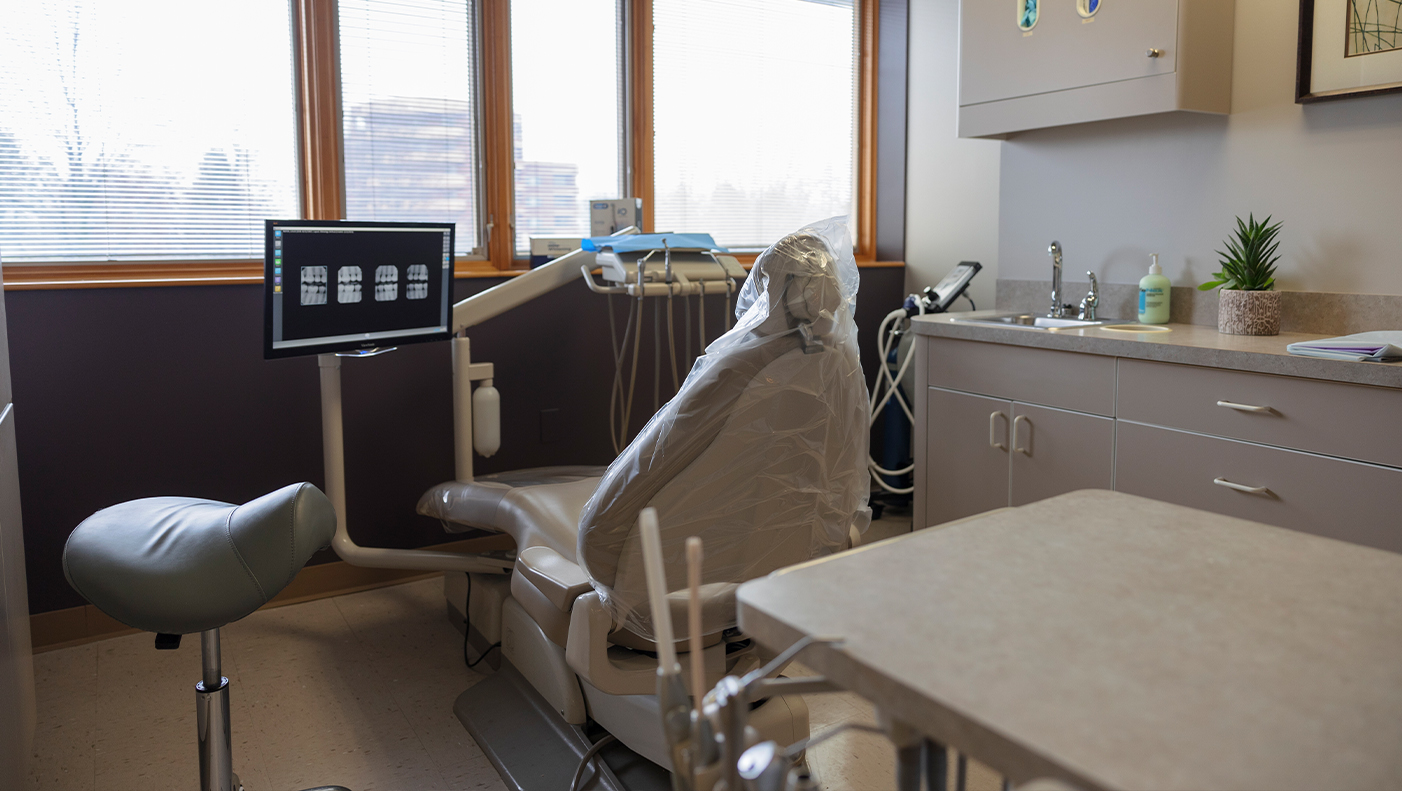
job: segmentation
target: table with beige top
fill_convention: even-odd
[[[841,636],[843,643],[806,648],[801,661],[837,684],[872,700],[886,720],[974,757],[1020,784],[1036,778],[1056,778],[1082,789],[1365,789],[1402,786],[1402,555],[1109,491],[1080,491],[896,538],[788,569],[739,588],[740,627],[762,645],[778,650],[809,634]]]
[[[1016,506],[1080,488],[1111,489],[1402,553],[1402,523],[1394,495],[1402,486],[1402,365],[1307,358],[1287,354],[1287,344],[1327,336],[1293,333],[1260,338],[1219,334],[1214,327],[1172,324],[1133,333],[1100,327],[1051,331],[964,323],[987,312],[915,317],[915,527],[934,525],[999,507]]]

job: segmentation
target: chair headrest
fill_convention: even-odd
[[[835,249],[851,250],[844,222],[835,229],[833,220],[804,228],[781,239],[765,250],[757,259],[737,298],[736,315],[741,325],[754,324],[749,329],[757,335],[765,336],[803,327],[805,340],[812,336],[822,337],[830,334],[836,326],[836,316],[844,302],[850,302],[855,299],[856,283],[844,284],[839,256]]]

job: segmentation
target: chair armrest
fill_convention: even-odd
[[[611,617],[595,591],[576,597],[572,610],[565,653],[567,664],[582,678],[600,691],[613,695],[651,695],[657,692],[657,663],[655,659],[642,666],[625,669],[617,667],[610,661],[608,635],[615,628]]]
[[[566,662],[581,678],[600,691],[612,695],[656,695],[658,659],[654,655],[611,644],[610,637],[616,626],[596,591],[591,591],[575,598],[572,610],[565,650]],[[708,689],[726,673],[726,644],[718,641],[701,651]],[[677,658],[686,684],[690,686],[689,668],[695,654],[688,652],[678,652]]]
[[[588,577],[578,565],[548,547],[534,545],[518,553],[515,570],[540,591],[549,601],[563,612],[570,612],[574,601],[578,596],[593,589]]]

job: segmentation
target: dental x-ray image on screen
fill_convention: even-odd
[[[268,220],[265,224],[265,358],[363,350],[448,338],[455,226],[451,223],[418,223],[291,220]]]

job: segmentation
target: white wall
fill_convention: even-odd
[[[1238,214],[1272,215],[1283,223],[1279,288],[1402,295],[1402,94],[1299,106],[1293,103],[1299,5],[1293,0],[1236,0],[1232,115],[1167,114],[1030,132],[1002,143],[999,232],[999,275],[1004,278],[1050,280],[1047,242],[1059,238],[1065,249],[1068,279],[1083,281],[1085,269],[1095,270],[1105,282],[1134,283],[1146,272],[1149,252],[1157,252],[1174,285],[1196,285],[1217,269],[1217,255]],[[953,37],[952,1],[912,5],[911,149],[924,139],[929,149],[911,158],[911,181],[928,183],[955,155],[946,138],[952,111],[927,106],[932,94],[943,109],[953,104],[954,78],[944,47]],[[924,218],[961,199],[957,186],[939,200],[921,193],[941,186],[915,182],[910,214],[912,249],[940,253],[962,236],[923,226]],[[982,240],[975,222],[966,238]],[[970,220],[983,220],[982,212],[966,209]],[[923,69],[922,87],[917,89],[916,63]],[[916,26],[916,8],[923,5],[920,28]]]
[[[969,292],[980,308],[993,308],[994,285],[998,275],[999,141],[963,140],[956,137],[958,29],[958,0],[911,0],[909,10],[906,230],[907,289],[913,291],[936,283],[961,260],[979,260],[985,268],[973,281]],[[957,309],[968,309],[962,299]]]

